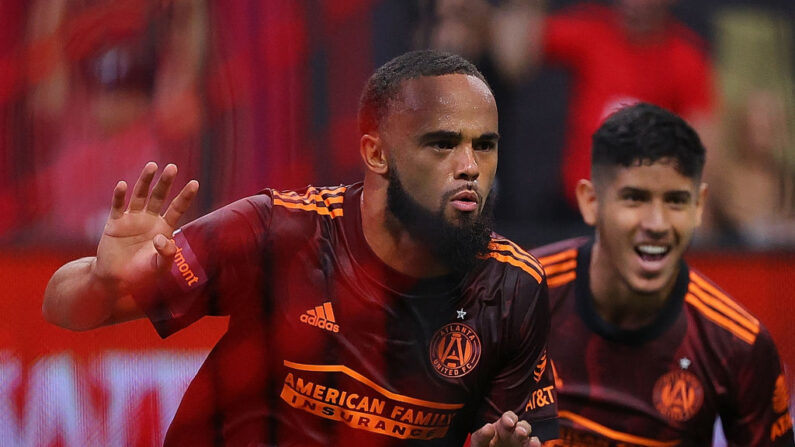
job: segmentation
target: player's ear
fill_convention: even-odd
[[[696,205],[696,226],[700,226],[702,222],[702,218],[706,200],[708,195],[708,187],[707,183],[702,182],[699,187]]]
[[[578,181],[575,189],[576,197],[581,214],[585,223],[591,226],[595,226],[597,213],[598,204],[596,192],[594,185],[590,180],[582,179]]]
[[[383,145],[379,136],[374,133],[366,133],[361,136],[360,143],[360,153],[365,165],[367,169],[377,174],[384,175],[387,173],[388,169],[387,157]]]

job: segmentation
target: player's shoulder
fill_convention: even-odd
[[[548,287],[555,288],[570,283],[576,279],[578,252],[579,248],[592,240],[588,237],[578,237],[560,241],[529,250],[539,259],[547,277]]]
[[[297,215],[305,215],[311,217],[320,217],[332,219],[343,216],[343,206],[346,191],[351,187],[343,185],[331,187],[320,187],[309,185],[303,188],[292,190],[285,190],[265,189],[260,192],[260,196],[267,196],[270,200],[273,211],[283,211],[288,214]]]
[[[515,269],[522,274],[532,278],[533,281],[538,284],[542,283],[544,278],[544,272],[537,258],[512,241],[493,232],[487,250],[481,257],[498,265],[499,267],[509,269]]]
[[[546,258],[547,260],[562,257],[567,257],[572,254],[576,255],[577,250],[582,246],[589,242],[591,238],[586,236],[582,236],[558,241],[545,245],[529,249],[529,251],[534,255],[543,263]],[[563,255],[565,252],[566,256]]]
[[[344,205],[350,186],[341,185],[332,187],[319,187],[310,185],[300,189],[286,190],[265,189],[257,196],[266,210],[263,214],[268,221],[268,232],[270,240],[278,240],[283,244],[309,240],[319,237],[327,238],[341,230],[343,217],[345,212]]]
[[[690,268],[688,286],[685,298],[685,305],[689,312],[696,318],[704,322],[706,326],[716,336],[733,343],[736,342],[748,346],[754,345],[761,334],[765,334],[766,330],[757,318],[741,304],[716,284],[699,271]]]

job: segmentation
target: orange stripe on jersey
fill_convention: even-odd
[[[703,302],[709,305],[714,309],[718,311],[728,318],[742,326],[755,335],[759,333],[759,327],[758,322],[749,320],[728,306],[723,302],[710,295],[704,291],[692,282],[689,286],[688,290],[699,298]]]
[[[754,326],[759,326],[759,321],[754,316],[749,313],[731,298],[711,284],[703,277],[691,271],[689,276],[692,282],[696,283],[699,287],[713,296],[719,299],[732,308],[737,312],[742,315],[748,320],[752,322]]]
[[[423,400],[402,395],[389,391],[361,374],[343,365],[319,365],[301,364],[283,360],[285,366],[298,370],[318,372],[340,372],[379,392],[383,395],[391,399],[409,404],[444,410],[453,410],[462,408],[465,404],[456,404],[442,403]]]
[[[329,215],[334,218],[343,216],[343,208],[331,209],[324,206],[319,206],[315,204],[300,203],[286,202],[283,200],[274,196],[273,200],[273,204],[291,209],[298,209],[308,211],[314,211],[321,215]]]
[[[347,188],[345,187],[341,187],[333,190],[320,190],[312,188],[308,189],[306,193],[301,195],[294,191],[281,192],[273,191],[274,196],[278,197],[284,200],[291,201],[299,201],[306,204],[314,204],[323,203],[327,206],[337,203],[343,203],[344,199],[344,195],[334,195],[337,194],[344,193]]]
[[[511,241],[504,239],[492,239],[488,247],[493,250],[507,250],[519,259],[526,261],[539,270],[539,272],[543,272],[541,265],[536,258]]]
[[[541,283],[542,279],[541,274],[532,267],[522,261],[510,256],[500,254],[492,251],[488,253],[482,257],[488,258],[492,258],[497,260],[520,268],[535,278],[538,283]]]
[[[308,204],[317,203],[324,203],[328,205],[336,203],[342,203],[344,199],[344,196],[324,196],[318,193],[307,195],[288,194],[276,193],[273,195],[282,199],[290,201],[294,203],[304,203]]]
[[[559,417],[567,419],[585,428],[616,441],[629,443],[649,447],[667,447],[679,445],[680,440],[670,441],[660,441],[646,438],[614,430],[589,419],[566,410],[559,410]]]
[[[548,287],[557,287],[568,283],[576,279],[576,272],[577,271],[573,270],[566,273],[560,274],[552,277],[548,277],[547,280]]]
[[[313,194],[321,194],[334,195],[343,193],[348,189],[344,185],[339,187],[330,189],[320,189],[313,187],[309,187],[305,194],[299,194],[295,191],[274,191],[274,193],[287,196],[294,197],[307,197]]]
[[[549,266],[545,266],[544,269],[547,275],[552,275],[574,269],[576,266],[576,259],[572,259],[572,260]]]
[[[577,253],[577,249],[571,249],[556,254],[543,257],[540,257],[539,260],[542,265],[548,265],[556,263],[562,261],[576,258]]]
[[[314,195],[311,197],[317,197],[322,198],[322,201],[328,205],[334,204],[337,203],[341,204],[344,200],[344,196],[333,196],[325,197],[318,195]]]
[[[749,344],[753,344],[757,336],[714,310],[701,301],[697,296],[692,293],[687,293],[685,300],[700,311],[704,316],[730,332],[736,336]]]

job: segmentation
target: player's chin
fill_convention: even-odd
[[[464,227],[470,225],[478,219],[479,215],[479,211],[461,211],[453,209],[448,215],[446,221],[451,225],[457,227]]]
[[[633,275],[634,277],[630,279],[630,286],[634,292],[644,295],[650,295],[659,293],[666,288],[673,278],[674,272],[666,271],[656,275],[650,276],[639,274]]]

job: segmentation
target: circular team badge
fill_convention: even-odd
[[[472,328],[462,323],[450,323],[437,330],[430,342],[430,362],[437,373],[446,378],[462,377],[474,369],[478,363],[481,353],[481,343],[479,337]]]
[[[703,400],[703,387],[695,375],[685,370],[676,370],[668,373],[659,378],[655,385],[653,393],[654,404],[658,411],[668,419],[679,422],[686,421],[695,415],[701,407]]]

